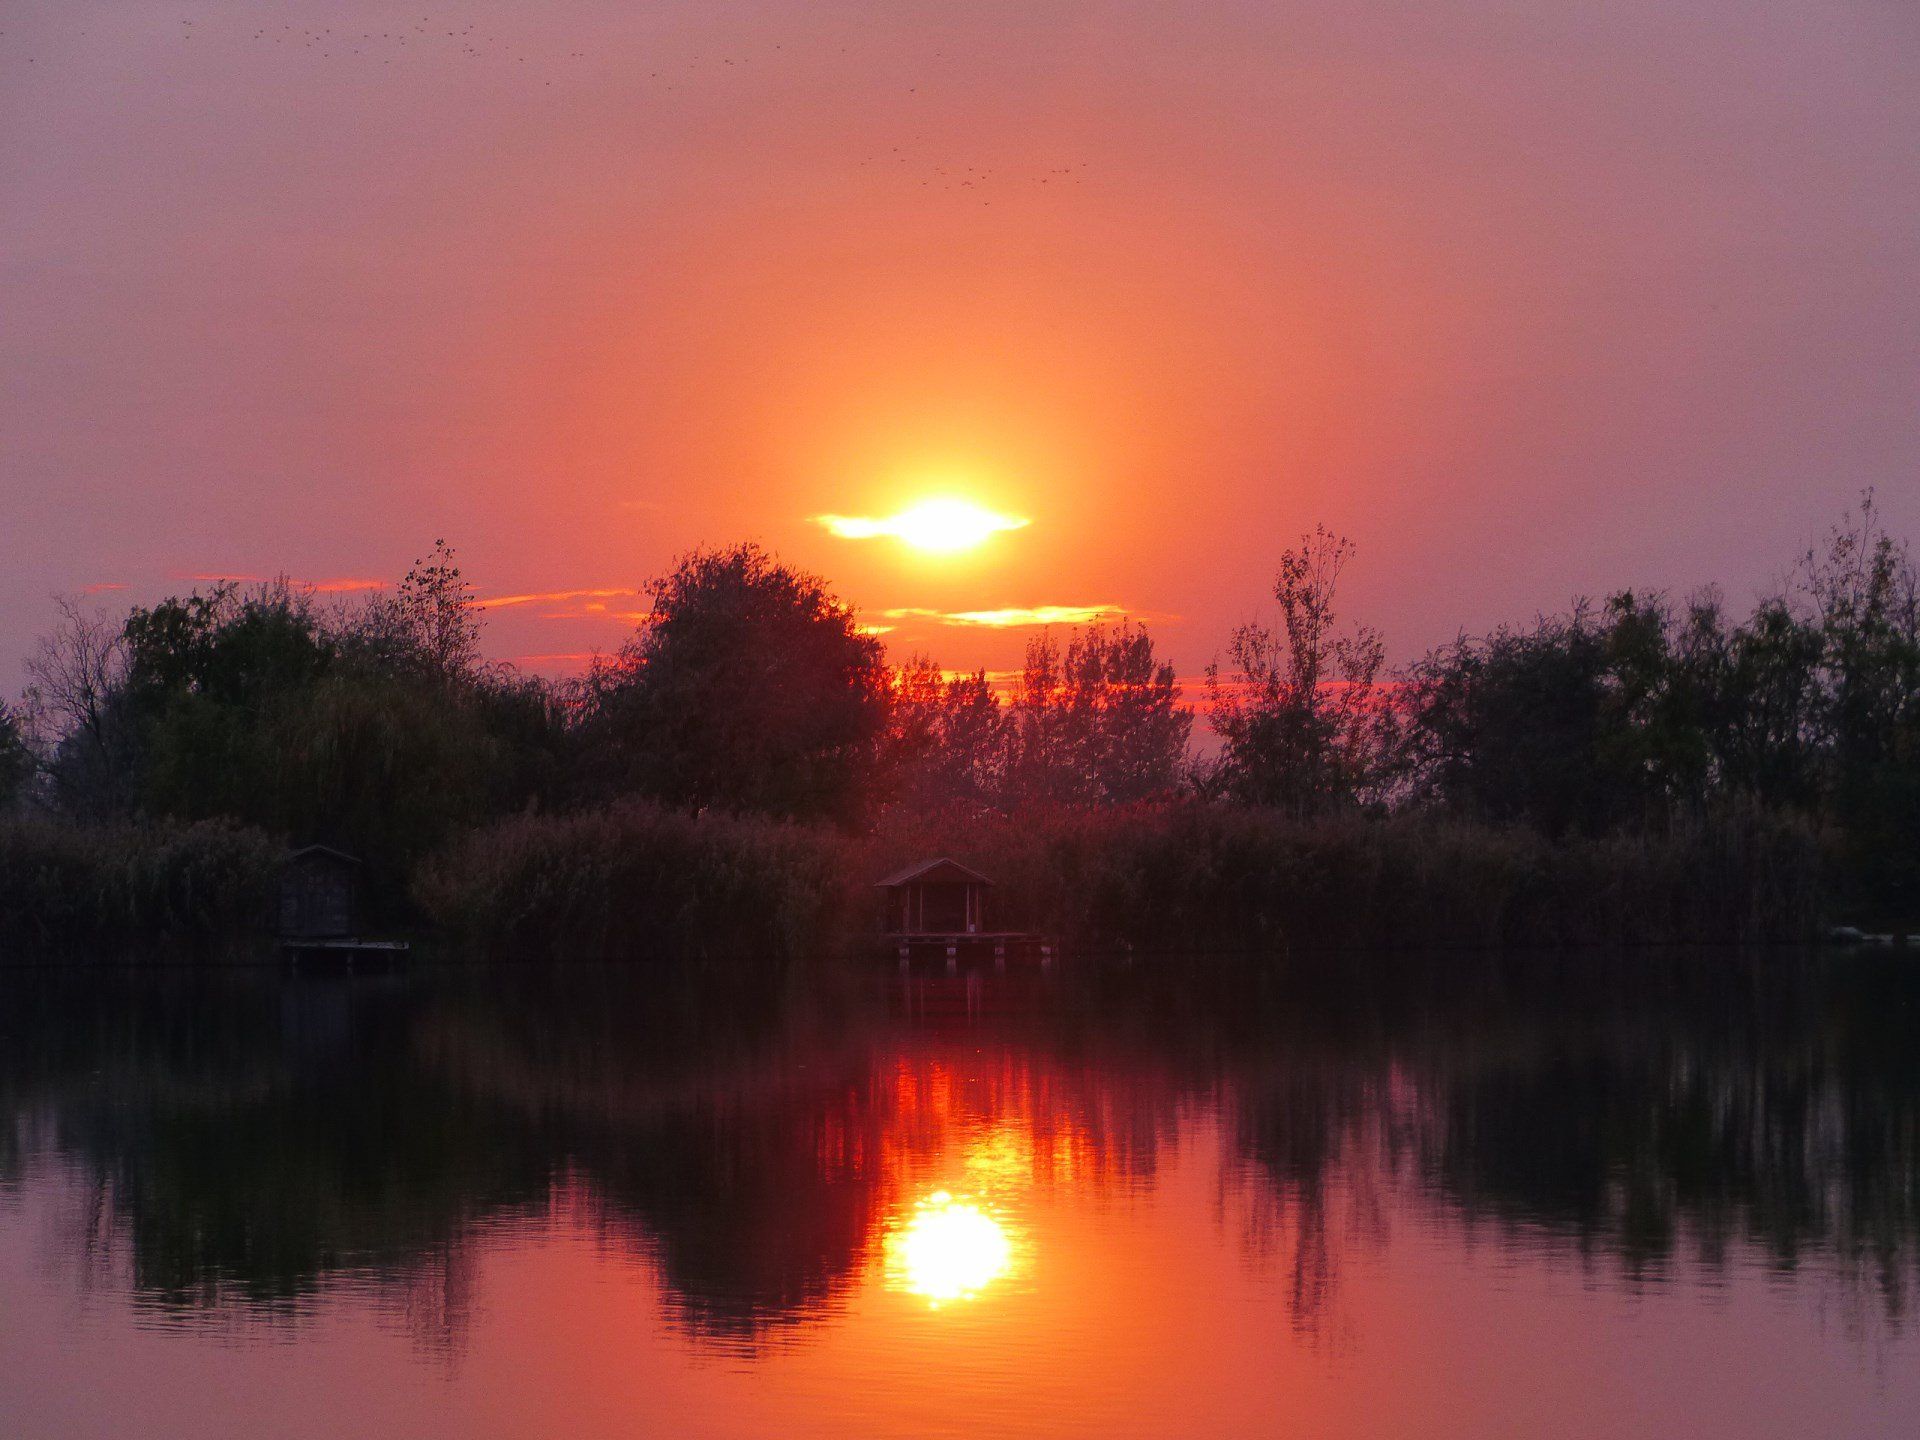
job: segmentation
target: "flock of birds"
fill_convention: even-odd
[[[990,167],[931,165],[901,147],[892,147],[887,154],[871,154],[860,160],[860,166],[912,165],[927,175],[918,182],[922,188],[936,188],[953,191],[972,190],[983,193],[992,188],[1017,185],[1066,187],[1083,183],[1086,161],[1066,166],[1050,167],[1039,172],[1014,172]],[[990,204],[990,200],[983,199],[981,203]]]
[[[474,59],[497,55],[525,64],[531,53],[504,37],[481,32],[476,22],[454,23],[423,16],[416,21],[392,22],[393,28],[377,31],[284,23],[276,29],[264,25],[256,27],[251,37],[252,41],[317,51],[319,58],[373,57],[388,65],[402,51],[447,48]],[[586,51],[570,51],[564,58],[571,60],[588,59]],[[182,19],[183,27],[192,27],[196,22]],[[536,61],[553,57],[535,54]]]
[[[376,30],[346,26],[242,21],[223,34],[194,17],[179,18],[179,38],[186,42],[235,35],[254,44],[310,53],[315,59],[375,61],[388,66],[411,55],[448,51],[473,60],[494,59],[520,66],[532,63],[536,72],[559,62],[575,64],[606,58],[583,50],[545,51],[529,48],[529,40],[483,30],[476,21],[423,14],[387,22],[387,28]],[[985,206],[1018,190],[1064,189],[1084,183],[1088,166],[1084,161],[1034,171],[934,162],[932,149],[917,135],[910,144],[867,155],[858,164],[876,174],[892,174],[923,189],[949,191]],[[756,63],[752,55],[703,55],[697,53],[665,63],[655,58],[641,76],[667,92],[689,88],[729,72],[744,73]],[[920,95],[919,83],[900,84],[902,95]],[[552,87],[556,77],[546,74],[541,84]],[[776,42],[766,54],[784,50]],[[945,61],[945,55],[936,51],[933,61]]]

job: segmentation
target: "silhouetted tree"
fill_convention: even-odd
[[[1090,799],[1091,785],[1076,756],[1065,712],[1065,687],[1059,643],[1048,630],[1028,639],[1023,666],[1012,699],[1014,726],[1007,778],[1008,802],[1083,803]]]
[[[1849,873],[1890,904],[1920,895],[1920,726],[1920,586],[1905,548],[1883,532],[1870,493],[1821,552],[1808,554],[1792,591],[1761,599],[1746,622],[1729,622],[1718,594],[1706,592],[1678,614],[1661,597],[1621,593],[1597,608],[1578,603],[1568,615],[1453,642],[1411,667],[1403,703],[1414,795],[1490,818],[1527,821],[1552,833],[1662,824],[1672,816],[1734,801],[1802,811],[1837,822],[1848,838]]]
[[[1597,828],[1617,818],[1625,807],[1615,776],[1603,772],[1600,759],[1607,748],[1607,648],[1605,635],[1583,604],[1566,617],[1544,618],[1528,631],[1502,627],[1480,640],[1462,637],[1414,665],[1405,697],[1412,721],[1409,748],[1421,796],[1485,818],[1528,821],[1552,833]]]
[[[1851,859],[1871,890],[1905,905],[1920,901],[1920,581],[1906,546],[1885,532],[1869,490],[1852,517],[1832,533],[1825,556],[1809,555],[1804,563],[1805,587],[1815,606],[1825,680],[1822,717],[1835,815],[1850,836]]]
[[[652,614],[614,660],[599,667],[589,683],[588,743],[597,749],[594,767],[607,780],[678,805],[712,806],[798,818],[851,818],[865,804],[887,721],[888,679],[879,644],[819,579],[781,564],[755,544],[687,555],[671,574],[651,584]]]
[[[1353,554],[1353,543],[1319,526],[1283,555],[1272,593],[1281,606],[1279,630],[1254,620],[1237,628],[1230,643],[1231,672],[1214,663],[1207,670],[1211,725],[1223,744],[1214,784],[1231,798],[1305,814],[1353,805],[1380,796],[1387,782],[1395,713],[1380,679],[1385,649],[1379,632],[1363,625],[1341,632],[1335,607],[1339,577]]]
[[[121,704],[138,729],[138,804],[149,812],[191,818],[232,814],[280,829],[286,822],[283,790],[295,758],[287,753],[284,720],[309,703],[315,686],[334,664],[338,650],[317,622],[307,598],[280,581],[243,596],[231,585],[133,610],[123,627],[128,659]]]
[[[483,669],[480,653],[481,619],[469,584],[454,561],[454,552],[445,540],[437,540],[428,556],[416,561],[391,595],[373,598],[347,629],[361,648],[379,664],[413,668],[440,679],[457,682],[479,679]]]
[[[1698,718],[1710,759],[1707,791],[1750,797],[1766,805],[1808,808],[1817,803],[1820,787],[1819,717],[1821,705],[1821,638],[1817,627],[1798,615],[1785,597],[1764,598],[1746,623],[1728,624],[1717,595],[1711,592],[1693,601],[1678,647],[1678,657],[1696,701]]]
[[[1192,720],[1191,711],[1180,704],[1173,666],[1157,660],[1146,628],[1125,622],[1114,628],[1096,625],[1072,634],[1063,652],[1049,631],[1029,639],[1026,661],[1013,698],[1013,752],[1007,777],[1010,803],[1125,804],[1173,791],[1180,782]]]
[[[425,623],[417,635],[381,603],[329,625],[315,612],[307,594],[276,581],[243,596],[231,586],[133,611],[124,629],[128,654],[123,705],[140,726],[139,802],[150,813],[188,819],[232,816],[296,840],[325,840],[366,859],[376,886],[394,892],[406,867],[458,824],[483,815],[503,748],[489,731],[476,680],[462,677],[460,649],[440,649],[431,605],[420,611]]]
[[[101,613],[84,610],[74,598],[62,596],[56,603],[59,618],[54,629],[42,638],[26,666],[30,679],[26,695],[27,706],[46,735],[51,757],[49,776],[56,802],[70,814],[94,819],[124,810],[133,800],[134,739],[121,702],[127,650],[121,629]]]
[[[1717,768],[1711,722],[1724,715],[1729,644],[1709,603],[1697,603],[1683,626],[1662,598],[1621,592],[1598,609],[1578,602],[1568,616],[1544,618],[1528,631],[1504,627],[1481,639],[1461,638],[1412,666],[1403,702],[1411,721],[1404,751],[1418,793],[1485,818],[1527,821],[1551,833],[1603,830],[1624,824],[1658,822],[1677,805],[1702,803],[1711,793]]]
[[[408,867],[458,825],[530,803],[557,788],[565,726],[551,690],[479,661],[477,613],[449,550],[442,544],[387,596],[338,613],[317,611],[309,593],[280,580],[244,592],[231,584],[133,609],[119,629],[66,603],[60,627],[35,656],[28,698],[56,738],[49,747],[50,799],[72,816],[239,820],[290,840],[326,840],[366,859],[376,893],[396,902]]]
[[[1013,730],[1012,719],[991,688],[984,671],[950,676],[928,657],[915,657],[895,671],[886,746],[885,784],[889,798],[919,810],[983,811],[1002,801]]]
[[[11,707],[0,703],[0,810],[10,809],[25,792],[36,769],[35,757],[29,745],[20,719]]]

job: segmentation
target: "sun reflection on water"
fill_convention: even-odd
[[[891,1287],[925,1298],[936,1307],[954,1300],[971,1298],[1010,1269],[1014,1250],[1007,1228],[974,1201],[954,1197],[947,1191],[936,1191],[917,1203],[911,1215],[886,1237],[887,1266]]]

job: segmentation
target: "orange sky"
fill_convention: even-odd
[[[284,0],[95,4],[8,0],[0,26],[0,660],[9,669],[51,619],[50,593],[98,586],[103,605],[149,600],[215,572],[350,581],[391,574],[445,535],[485,596],[630,591],[690,546],[752,537],[829,576],[903,651],[926,648],[950,665],[1012,665],[1022,633],[879,613],[1115,604],[1150,618],[1182,672],[1194,673],[1263,597],[1279,548],[1320,519],[1360,541],[1350,598],[1402,659],[1469,627],[1562,605],[1574,591],[1723,580],[1736,600],[1773,580],[1865,484],[1909,534],[1920,519],[1920,21],[1908,6],[1632,0],[1600,9],[1543,3],[839,4]],[[808,516],[885,514],[938,488],[1033,520],[962,559],[928,560],[890,542],[836,540]],[[496,655],[563,657],[620,642],[632,595],[579,593],[489,611]]]

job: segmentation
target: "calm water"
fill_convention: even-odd
[[[428,974],[400,981],[174,974],[109,981],[0,971],[0,1436],[17,1437],[1136,1436],[1911,1436],[1920,1433],[1920,1337],[1911,1310],[1920,1269],[1920,975],[1891,962],[1823,967],[1716,957],[1614,968],[1592,960],[1321,964],[1319,975],[1234,968],[1176,985],[1151,973],[657,981],[633,972]]]

